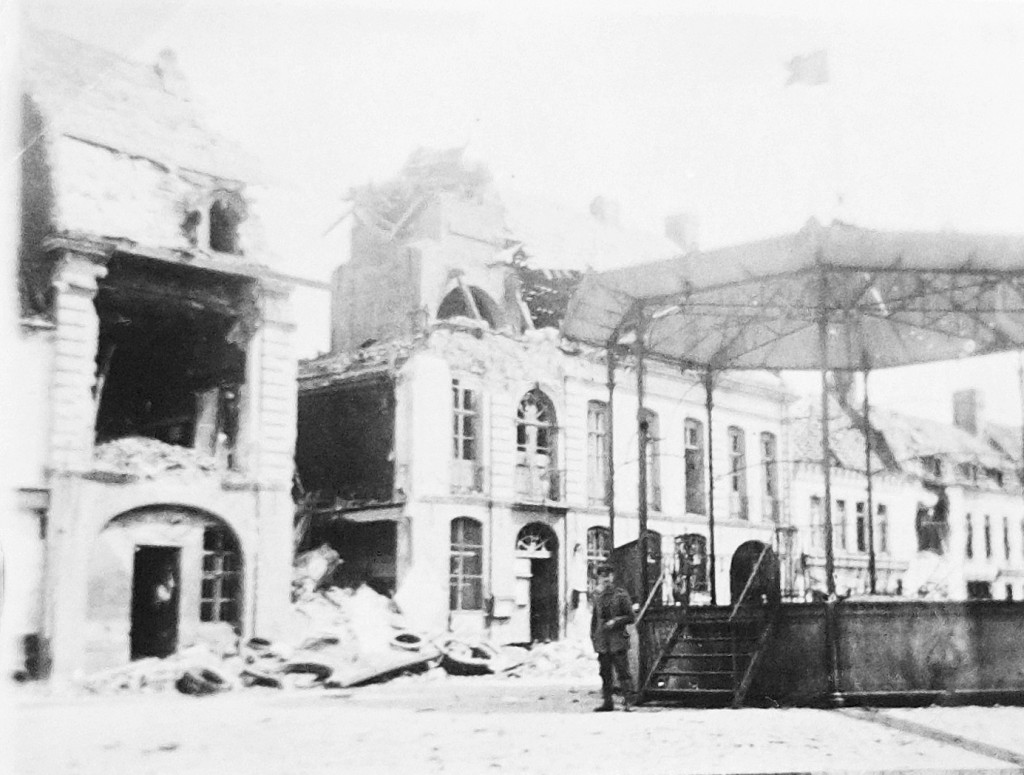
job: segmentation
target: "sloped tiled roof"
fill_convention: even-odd
[[[829,419],[830,443],[834,467],[852,471],[863,472],[865,468],[865,442],[863,432],[854,425],[849,416],[836,401],[830,401]],[[794,462],[821,463],[821,443],[822,421],[820,406],[809,402],[802,402],[794,407],[792,414],[792,437]],[[883,471],[887,467],[874,449],[872,455],[872,472]]]
[[[1021,429],[1005,425],[988,423],[984,426],[984,435],[1004,454],[1014,461],[1016,465],[1020,465],[1022,449]]]
[[[950,424],[901,414],[882,408],[872,410],[872,424],[882,432],[895,458],[899,463],[929,456],[944,456],[955,464],[971,463],[986,467],[997,468],[1005,466],[1008,462],[1000,453],[984,440]]]
[[[902,414],[880,407],[871,409],[871,425],[882,437],[896,465],[903,469],[923,457],[942,457],[955,465],[965,463],[996,469],[1012,466],[1012,462],[986,441],[950,424]],[[857,428],[847,412],[834,401],[830,401],[830,435],[834,466],[855,471],[864,471],[865,443],[863,433]],[[821,458],[821,420],[818,406],[805,401],[793,411],[793,454],[795,461],[819,463]],[[1019,431],[1004,427],[1000,432],[1004,440],[1016,435],[1019,448]],[[873,471],[881,470],[886,466],[873,449]]]
[[[225,179],[254,182],[257,176],[257,166],[252,157],[205,125],[191,100],[166,89],[154,65],[132,62],[112,53],[54,32],[35,30],[25,37],[24,52],[26,90],[43,114],[48,130],[153,161],[171,168],[181,168]]]

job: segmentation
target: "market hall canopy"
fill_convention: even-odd
[[[634,341],[637,329],[643,330],[642,347],[648,356],[717,369],[794,369],[863,370],[945,360],[1024,347],[1024,236],[926,232],[874,231],[836,222],[825,228],[812,219],[797,233],[608,272],[587,275],[571,300],[562,330],[571,339],[603,347]]]

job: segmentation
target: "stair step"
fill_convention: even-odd
[[[727,642],[747,640],[757,640],[758,634],[727,636],[695,636],[688,634],[684,634],[679,640],[695,642]]]
[[[733,658],[734,654],[730,652],[695,652],[681,653],[672,652],[665,655],[666,658],[681,659],[712,659]],[[738,657],[747,656],[749,654],[742,653],[734,655]]]
[[[733,671],[684,670],[665,669],[655,671],[652,677],[665,676],[682,676],[686,675],[701,676],[734,676]]]
[[[715,697],[732,697],[733,693],[733,689],[661,689],[654,687],[649,687],[644,690],[644,695],[670,694],[694,696]]]

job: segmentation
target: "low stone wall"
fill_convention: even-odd
[[[895,601],[841,602],[832,606],[832,624],[835,628],[835,659],[829,659],[829,606],[822,603],[781,605],[774,635],[763,654],[747,702],[784,705],[871,704],[918,704],[936,702],[995,702],[1024,704],[1024,650],[1019,645],[1024,626],[1024,603],[999,601],[935,602]],[[682,614],[681,608],[651,611],[641,624],[640,659],[650,666]],[[691,609],[692,616],[706,616],[729,609]]]

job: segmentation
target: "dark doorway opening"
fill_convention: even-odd
[[[731,602],[735,604],[746,589],[746,594],[743,599],[743,604],[778,603],[781,599],[781,591],[779,565],[776,553],[760,541],[748,541],[739,546],[733,556],[730,568],[730,584]],[[758,564],[763,551],[764,556]]]
[[[559,541],[551,528],[541,523],[534,523],[522,528],[517,540],[517,556],[530,559],[531,574],[529,591],[530,607],[530,638],[532,642],[557,640],[559,636],[558,574],[557,550]]]
[[[176,547],[152,546],[136,546],[134,555],[130,637],[131,659],[169,656],[177,649],[178,633],[180,575],[180,549]]]

